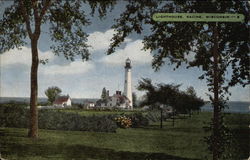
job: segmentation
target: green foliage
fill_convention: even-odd
[[[54,103],[52,102],[54,102],[56,97],[62,92],[60,88],[56,86],[51,86],[53,87],[49,87],[49,88],[45,90],[45,94],[48,98],[49,103],[52,104]]]
[[[39,110],[38,125],[40,129],[63,130],[87,131],[104,132],[115,132],[117,128],[117,126],[110,115],[90,116],[83,116],[76,113],[69,113],[58,110],[42,109],[43,110]],[[0,108],[0,114],[1,112],[0,119],[1,121],[0,126],[2,127],[6,127],[27,128],[28,126],[28,109],[21,107],[17,106],[1,105]]]
[[[204,155],[208,154],[204,144],[201,140],[204,135],[202,128],[203,121],[208,121],[211,116],[210,114],[204,113],[205,114],[196,115],[189,119],[185,120],[177,120],[176,124],[176,128],[174,128],[166,122],[164,125],[163,129],[159,129],[159,125],[152,125],[141,128],[117,129],[117,133],[69,131],[49,130],[39,130],[39,139],[34,142],[34,140],[25,137],[26,133],[26,129],[8,128],[0,128],[0,140],[2,157],[9,159],[27,160],[50,159],[62,160],[67,159],[105,159],[138,160],[145,160],[146,158],[154,160],[165,160],[169,159],[184,160],[205,159]]]
[[[126,11],[122,13],[113,27],[117,32],[113,37],[112,42],[108,51],[108,54],[112,54],[119,45],[124,41],[126,37],[133,33],[141,34],[144,35],[143,44],[144,42],[144,49],[149,49],[154,55],[152,65],[157,71],[163,65],[167,63],[176,65],[177,69],[183,63],[190,67],[198,67],[205,71],[203,77],[208,75],[207,73],[212,69],[213,61],[211,60],[214,41],[212,32],[215,24],[207,22],[158,22],[153,20],[152,17],[153,13],[170,13],[174,12],[189,13],[239,13],[244,15],[245,19],[243,23],[218,23],[219,37],[218,51],[220,54],[220,62],[221,75],[226,71],[230,71],[226,69],[231,67],[233,75],[228,74],[229,85],[233,85],[240,84],[245,85],[249,83],[249,55],[248,57],[249,49],[248,43],[249,39],[249,26],[248,22],[250,17],[248,13],[250,7],[248,1],[239,1],[235,0],[219,2],[215,1],[204,1],[196,0],[191,2],[187,1],[180,1],[176,0],[171,2],[154,0],[149,1],[143,0],[135,0],[127,4]],[[194,59],[187,58],[193,53]],[[241,28],[240,32],[238,28]]]
[[[212,116],[212,113],[204,112],[199,113],[187,119],[177,119],[175,127],[170,126],[168,121],[164,123],[163,129],[159,129],[159,122],[144,128],[118,129],[116,133],[71,131],[45,130],[41,129],[39,133],[39,140],[35,141],[26,137],[26,129],[10,128],[0,128],[0,141],[2,157],[12,160],[16,159],[21,160],[34,160],[53,159],[57,160],[74,159],[118,159],[127,160],[131,159],[135,160],[148,158],[154,160],[178,159],[193,160],[202,160],[211,159],[211,156],[206,148],[206,144],[202,141],[203,137],[207,135],[202,128],[204,126],[204,122],[208,122]],[[231,129],[238,130],[239,135],[237,141],[241,144],[232,146],[245,153],[239,152],[234,152],[242,158],[238,159],[247,159],[249,154],[248,145],[249,147],[249,133],[249,129],[246,124],[249,122],[249,114],[227,114],[225,122]],[[241,123],[245,124],[242,127]],[[238,160],[237,158],[232,160]]]
[[[121,111],[117,112],[107,113],[112,120],[115,120],[119,127],[123,128],[127,128],[131,127],[134,128],[147,127],[149,124],[149,120],[146,115],[139,112],[124,112]],[[124,124],[121,124],[122,120],[124,120]],[[105,114],[104,112],[103,114]]]
[[[161,119],[161,114],[159,110],[153,110],[149,112],[144,116],[150,121],[148,122],[159,122]],[[164,121],[165,121],[170,118],[172,113],[169,113],[164,110],[163,109],[163,113],[162,116],[164,117],[162,117]]]
[[[115,112],[111,112],[105,113],[105,111],[100,111],[103,113],[97,113],[93,111],[89,114],[78,112],[78,110],[72,110],[70,111],[62,109],[63,110],[51,109],[40,109],[39,112],[38,121],[38,125],[40,129],[61,130],[87,131],[104,132],[115,132],[118,126],[116,124],[115,118],[119,117],[124,116],[128,117],[131,121],[131,127],[135,128],[149,126],[149,121],[146,116],[141,113],[137,113]],[[19,105],[13,104],[2,104],[0,107],[0,127],[10,127],[23,128],[27,128],[29,123],[28,124],[29,110],[25,107]]]
[[[141,113],[133,113],[135,114],[127,115],[131,118],[132,122],[132,127],[135,128],[141,127],[145,127],[149,125],[149,121],[146,116]]]
[[[180,113],[188,113],[192,111],[199,110],[201,106],[205,105],[204,104],[203,100],[197,97],[195,94],[193,95],[190,94],[179,90],[180,85],[168,84],[161,83],[159,84],[153,85],[150,79],[141,79],[143,80],[139,81],[138,90],[145,91],[146,91],[146,96],[145,94],[146,99],[142,102],[142,105],[150,105],[153,107],[159,107],[160,104],[162,104],[173,107],[174,110]]]
[[[80,1],[76,0],[68,2],[69,1],[59,1],[55,3],[50,2],[50,0],[46,0],[43,2],[38,1],[34,3],[38,5],[33,5],[31,0],[23,1],[23,6],[20,1],[16,1],[9,7],[5,9],[3,16],[0,20],[0,28],[5,28],[0,31],[0,41],[2,45],[0,47],[0,53],[2,53],[16,47],[18,48],[25,45],[25,39],[27,36],[30,28],[31,33],[39,37],[40,33],[39,28],[33,29],[33,25],[37,24],[36,28],[37,27],[41,28],[41,25],[45,23],[50,26],[48,32],[50,33],[51,39],[54,43],[51,44],[51,48],[56,55],[64,54],[65,58],[70,60],[74,60],[75,56],[80,56],[84,60],[88,60],[89,56],[88,46],[86,43],[88,34],[83,30],[84,26],[89,25],[90,21],[86,18],[86,14],[83,6],[87,6],[91,7],[93,14],[98,10],[99,16],[101,18],[105,16],[108,9],[112,10],[112,6],[115,5],[115,1],[109,0],[104,2],[100,1]],[[26,14],[29,22],[28,24],[26,20],[25,14]]]
[[[0,36],[0,53],[2,53],[11,49],[18,48],[26,44],[25,40],[23,40],[27,37],[27,33],[24,24],[24,19],[19,8],[20,8],[17,3],[16,3],[11,6],[12,7],[6,8],[3,18],[0,19],[0,29],[1,27]]]
[[[131,121],[131,126],[132,128],[136,128],[145,127],[149,125],[149,121],[146,115],[144,115],[141,113],[137,112],[137,113],[128,114],[126,113],[122,113],[121,116],[123,116],[128,117]]]
[[[28,123],[28,113],[26,108],[22,106],[15,104],[0,104],[0,126],[3,127],[11,127],[20,128],[27,127]]]
[[[156,71],[167,62],[170,64],[175,64],[176,68],[185,63],[187,67],[198,67],[205,72],[198,78],[202,79],[206,78],[208,89],[213,95],[209,95],[214,107],[214,113],[213,123],[211,123],[211,128],[213,132],[209,141],[213,151],[214,160],[219,159],[226,147],[226,138],[223,138],[226,129],[223,123],[223,117],[220,112],[225,108],[221,103],[229,93],[228,88],[238,84],[244,86],[250,83],[249,72],[250,68],[249,61],[249,34],[250,30],[249,23],[250,17],[249,13],[250,5],[247,1],[239,1],[235,0],[227,1],[203,1],[197,0],[191,1],[163,1],[153,0],[149,1],[139,0],[135,0],[127,4],[125,12],[121,14],[116,23],[113,27],[117,32],[112,39],[113,40],[108,51],[108,55],[114,53],[116,48],[123,42],[128,35],[134,32],[138,34],[142,34],[144,29],[150,29],[150,33],[144,35],[144,49],[152,51],[153,57],[152,66]],[[172,12],[189,13],[239,13],[245,16],[244,22],[240,23],[233,23],[223,22],[219,23],[201,22],[157,22],[152,19],[153,13],[174,13]],[[193,59],[188,56],[192,55]]]
[[[127,128],[131,127],[132,123],[131,119],[129,117],[123,116],[119,116],[114,119],[119,127],[122,128]]]
[[[137,100],[137,96],[135,92],[132,93],[132,94],[133,108],[137,108],[138,107]]]
[[[85,117],[75,113],[67,113],[58,111],[42,110],[41,109],[39,116],[39,128],[45,129],[62,130],[70,130],[85,131],[106,132],[115,132],[115,131],[117,127],[115,123],[111,120],[109,116],[103,115],[105,116],[89,116]]]
[[[105,16],[107,9],[113,6],[114,2],[111,0],[103,2],[104,1],[81,1],[77,0],[71,1],[61,1],[53,2],[49,0],[40,1],[36,0],[22,0],[18,1],[14,1],[12,5],[5,9],[3,13],[3,18],[0,19],[0,40],[1,44],[0,49],[0,53],[4,53],[4,52],[14,48],[19,48],[25,45],[27,34],[31,42],[32,63],[31,64],[31,101],[30,108],[33,112],[30,112],[30,128],[28,136],[34,138],[38,136],[37,123],[38,118],[36,113],[37,111],[37,98],[38,88],[37,77],[39,63],[45,64],[48,60],[39,60],[38,47],[38,42],[41,32],[42,24],[46,24],[48,26],[47,31],[50,35],[53,42],[50,47],[56,55],[63,54],[65,58],[72,61],[80,57],[83,61],[89,59],[89,52],[87,43],[87,34],[83,29],[86,25],[90,24],[89,20],[86,17],[85,11],[87,3],[91,8],[93,14],[97,8],[99,12],[99,17]],[[46,33],[46,30],[42,31]]]
[[[177,110],[181,113],[187,114],[187,113],[191,114],[192,111],[199,111],[202,106],[204,105],[204,101],[200,98],[196,96],[196,93],[193,87],[190,87],[185,91],[180,92],[177,96],[177,100],[178,99],[180,100],[176,102]],[[183,107],[184,106],[186,107]]]
[[[104,87],[102,91],[101,98],[101,100],[105,101],[105,99],[106,101],[108,97],[106,96],[108,96],[106,88]]]

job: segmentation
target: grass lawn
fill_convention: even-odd
[[[191,118],[176,120],[176,124],[174,128],[171,121],[164,122],[163,130],[159,128],[159,123],[153,124],[146,128],[142,128],[118,129],[116,133],[106,133],[71,131],[39,130],[39,138],[35,140],[33,139],[27,138],[27,129],[9,128],[0,128],[0,150],[3,157],[12,160],[44,160],[48,159],[61,160],[82,160],[86,159],[91,160],[99,159],[104,160],[112,159],[110,160],[123,159],[125,160],[132,159],[136,160],[141,159],[146,159],[150,160],[157,159],[168,160],[181,159],[185,160],[198,159],[203,160],[206,156],[210,157],[202,138],[207,134],[203,131],[204,122],[210,121],[211,113],[202,113]],[[235,121],[231,121],[235,128],[237,128],[237,124]]]

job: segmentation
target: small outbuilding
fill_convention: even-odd
[[[95,103],[96,102],[89,101],[85,102],[85,105],[83,105],[87,108],[85,109],[93,109],[95,107]]]
[[[63,108],[67,107],[71,107],[72,103],[71,105],[71,99],[69,95],[65,96],[60,96],[56,97],[55,102],[54,100],[53,106],[58,107],[62,107]]]

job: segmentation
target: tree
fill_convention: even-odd
[[[151,80],[147,78],[143,78],[142,80],[138,82],[137,90],[138,89],[140,91],[147,91],[143,97],[143,101],[141,101],[140,105],[143,106],[151,106],[151,109],[153,109],[155,103],[159,102],[158,101],[156,93],[157,91],[155,85],[154,87]]]
[[[182,95],[188,95],[181,91],[180,92],[179,87],[182,85],[169,84],[159,83],[161,84],[156,84],[154,85],[150,79],[144,78],[143,79],[139,81],[139,85],[137,87],[138,90],[141,91],[146,91],[145,95],[145,99],[142,103],[142,105],[148,105],[155,106],[155,104],[162,104],[173,107],[173,111],[174,110],[178,112],[182,112],[182,109],[183,111],[185,107],[188,99],[184,99]]]
[[[137,96],[135,92],[132,93],[133,107],[136,108],[137,106]]]
[[[43,63],[47,61],[43,60],[39,61],[38,52],[38,43],[41,32],[42,25],[50,26],[48,32],[54,44],[51,45],[51,48],[56,55],[64,54],[65,58],[73,61],[77,55],[79,57],[84,61],[89,59],[88,45],[86,43],[87,39],[87,35],[84,31],[84,26],[90,24],[89,20],[86,17],[84,9],[85,2],[88,2],[88,4],[92,10],[92,16],[98,7],[99,17],[104,17],[108,8],[114,5],[114,1],[96,1],[88,0],[84,1],[78,0],[71,1],[45,0],[40,1],[36,0],[21,0],[19,1],[14,1],[12,5],[5,9],[2,20],[0,18],[0,40],[1,44],[0,49],[0,53],[2,53],[16,47],[17,48],[26,45],[25,39],[28,38],[31,43],[31,48],[32,62],[30,75],[31,81],[30,85],[31,89],[30,98],[30,118],[29,137],[38,137],[38,116],[37,105],[38,83],[37,73],[39,64],[39,62]]]
[[[106,100],[107,96],[107,92],[105,86],[102,91],[101,98],[102,100]]]
[[[249,64],[249,18],[250,20],[249,11],[250,9],[248,1],[238,1],[234,0],[228,1],[212,1],[214,0],[202,1],[197,0],[191,1],[164,1],[152,0],[148,1],[144,0],[135,0],[126,5],[126,11],[120,15],[120,18],[116,20],[117,22],[113,27],[117,32],[114,36],[107,54],[112,54],[115,50],[125,39],[131,33],[144,34],[144,44],[144,49],[150,49],[154,57],[152,62],[152,66],[156,71],[167,62],[170,64],[175,64],[175,69],[184,63],[188,67],[196,67],[200,68],[205,72],[199,78],[203,79],[206,78],[208,89],[211,94],[209,96],[214,108],[213,117],[211,125],[212,133],[209,139],[209,145],[213,155],[213,160],[218,160],[222,155],[225,150],[226,140],[222,138],[224,133],[223,116],[221,112],[224,108],[225,100],[228,92],[228,88],[237,84],[244,86],[250,83],[249,72],[250,65]],[[245,16],[244,22],[240,23],[231,23],[225,22],[220,23],[206,22],[157,22],[152,19],[153,13],[165,13],[177,12],[186,13],[239,13]],[[144,29],[148,29],[152,32],[145,34],[144,33]],[[187,57],[191,55],[195,58],[193,60]]]
[[[196,96],[196,92],[193,86],[189,86],[186,90],[186,93],[189,95],[197,97]]]
[[[178,113],[185,113],[183,114],[189,113],[193,110],[199,110],[202,105],[204,104],[203,100],[199,98],[195,95],[190,95],[185,92],[180,90],[179,87],[182,85],[168,84],[167,84],[162,83],[153,85],[150,79],[145,79],[145,78],[140,81],[138,86],[137,89],[141,91],[146,91],[145,98],[143,102],[142,101],[142,105],[148,105],[154,107],[159,107],[159,105],[163,104],[167,106],[171,106],[173,110],[173,126],[174,124],[174,115]],[[193,90],[193,93],[195,93],[195,90]]]
[[[187,105],[188,110],[187,111],[191,117],[191,112],[194,111],[198,111],[200,110],[200,106],[201,108],[205,103],[201,98],[197,97],[196,92],[194,88],[194,87],[191,86],[187,88],[185,92],[185,93],[189,98],[189,103]]]
[[[48,101],[50,104],[54,104],[52,103],[54,102],[56,97],[62,92],[60,88],[55,86],[51,87],[49,87],[49,88],[45,90],[45,94],[48,98]]]

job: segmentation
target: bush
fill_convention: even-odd
[[[27,109],[23,106],[18,106],[15,104],[0,104],[0,127],[10,127],[23,128],[27,126],[28,126],[28,114]]]
[[[38,123],[40,129],[64,130],[86,131],[105,132],[115,132],[117,128],[116,124],[111,117],[107,115],[99,116],[82,116],[76,113],[68,113],[57,110],[43,109],[44,110],[39,110]],[[27,108],[15,106],[7,105],[1,105],[0,108],[0,127],[8,127],[27,128],[29,119],[28,114],[29,110]]]
[[[132,122],[130,118],[125,116],[118,116],[120,117],[116,117],[115,120],[118,126],[122,128],[129,128],[132,124]]]
[[[145,116],[144,117],[142,113],[125,114],[124,114],[124,113],[118,116],[118,117],[115,115],[114,114],[115,118],[123,117],[124,116],[130,119],[131,123],[131,125],[129,125],[133,128],[137,128],[140,127],[147,126],[149,125],[149,121]],[[119,125],[122,129],[123,128],[125,127],[121,127],[118,122],[118,127]]]
[[[135,128],[144,126],[148,126],[149,124],[149,120],[145,117],[144,117],[142,113],[136,113],[131,115],[130,116],[130,117],[132,121],[132,127]]]
[[[160,110],[151,110],[153,111],[149,111],[146,116],[147,119],[151,122],[159,122],[161,119],[161,115]],[[171,113],[169,113],[165,111],[163,111],[163,116],[162,114],[163,117],[164,122],[165,120],[171,117]]]

